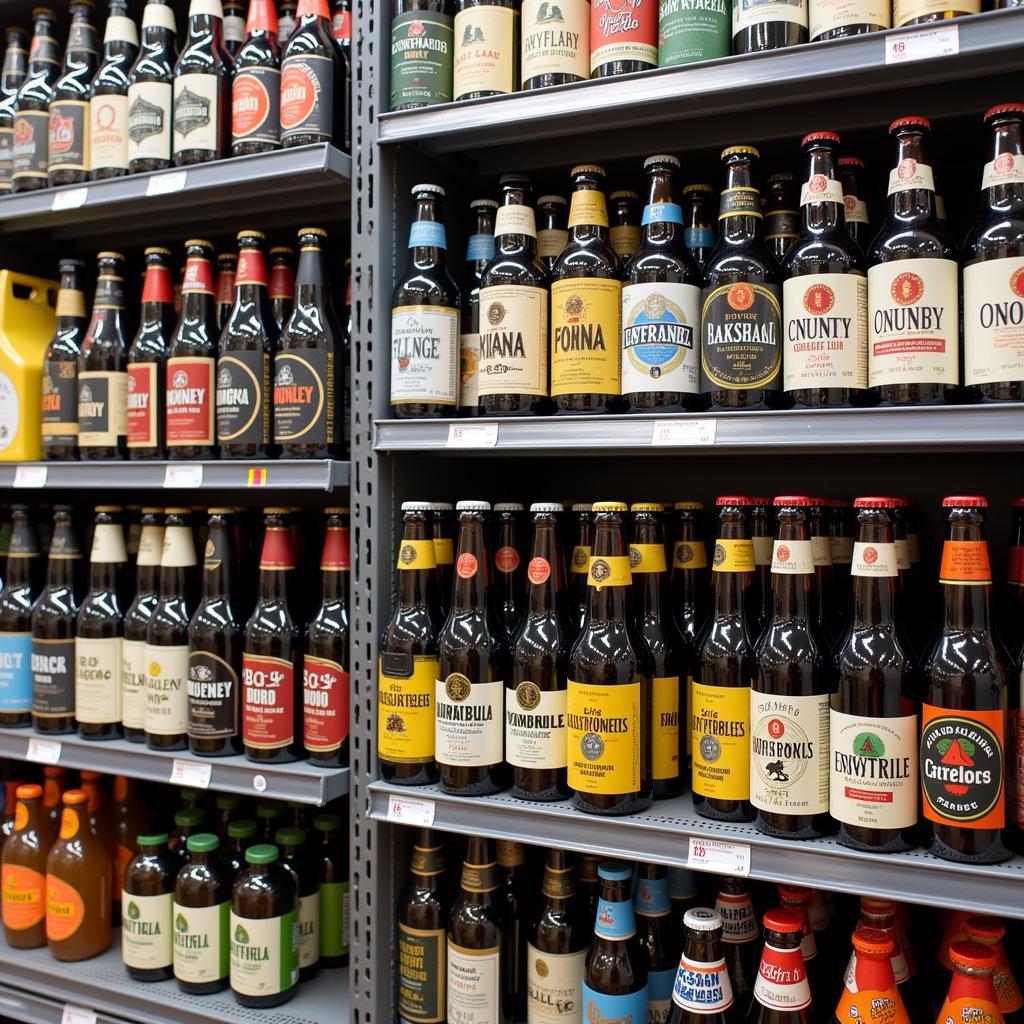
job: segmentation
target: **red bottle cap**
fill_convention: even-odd
[[[895,913],[895,905],[893,901],[876,897],[862,896],[860,900],[861,909],[869,912],[878,913]]]
[[[827,130],[820,130],[808,133],[802,140],[801,147],[805,146],[812,142],[823,141],[838,144],[842,143],[840,137],[836,132]]]
[[[1003,114],[1024,114],[1024,104],[1018,103],[1005,103],[993,106],[986,111],[983,116],[983,122],[987,124],[989,120],[994,118]]]
[[[763,922],[765,929],[781,933],[787,933],[802,934],[803,929],[801,916],[786,908],[776,908],[765,912]]]
[[[989,916],[975,916],[967,919],[964,923],[964,929],[969,939],[974,940],[986,945],[990,945],[1003,939],[1006,931],[1005,926],[996,918]]]
[[[943,508],[961,507],[972,508],[988,508],[988,499],[983,496],[969,496],[955,495],[943,498],[942,503]]]
[[[970,969],[993,969],[996,965],[997,959],[995,951],[989,947],[976,942],[961,940],[952,943],[950,947],[950,959],[954,965]]]
[[[778,885],[778,891],[780,898],[796,903],[809,903],[812,895],[811,890],[798,886],[783,884]]]
[[[767,506],[771,504],[771,500],[767,497],[761,496],[756,496],[749,499],[751,506]]]
[[[901,499],[890,497],[881,497],[872,496],[868,497],[859,497],[854,500],[853,505],[854,509],[861,508],[893,508],[900,507],[900,503]]]
[[[809,507],[817,504],[816,499],[806,496],[782,495],[784,496],[777,496],[772,500],[775,507],[789,506],[800,507]]]
[[[31,783],[19,785],[16,789],[15,794],[19,800],[34,799],[42,796],[42,788],[39,784]]]
[[[890,134],[904,127],[916,127],[931,130],[931,124],[929,119],[918,115],[911,115],[894,120],[890,125],[889,130]]]
[[[716,500],[716,506],[720,507],[725,506],[748,506],[752,503],[750,498],[744,496],[729,495],[725,496],[719,496]]]
[[[870,957],[889,957],[894,950],[895,944],[890,933],[879,929],[860,927],[855,930],[852,936],[852,945],[857,952]]]
[[[1018,497],[1011,500],[1011,507],[1018,508],[1024,508],[1024,497]]]
[[[843,156],[838,159],[838,166],[843,167],[848,166],[863,169],[865,166],[863,159],[855,156]]]

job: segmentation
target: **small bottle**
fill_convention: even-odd
[[[105,27],[103,60],[92,82],[90,101],[89,164],[91,181],[128,175],[129,171],[129,92],[130,73],[138,51],[138,32],[134,21],[128,15],[127,0],[110,0],[110,8]]]
[[[879,1008],[884,1007],[887,1018],[894,1021],[908,1021],[907,1012],[897,985],[891,962],[894,945],[891,935],[871,928],[857,927],[852,936],[853,954],[845,975],[845,984],[836,1009],[832,1017],[833,1022],[870,1020],[878,1015]]]
[[[808,1024],[812,1021],[811,1010],[811,992],[801,951],[802,923],[799,915],[787,909],[774,909],[765,913],[763,921],[765,942],[760,965],[753,988],[753,999],[745,1019],[748,1024]]]
[[[294,250],[288,246],[274,246],[270,251],[271,264],[268,293],[274,317],[279,331],[283,329],[291,314],[294,305],[295,291]]]
[[[307,843],[307,834],[303,829],[295,827],[277,829],[274,839],[280,853],[280,863],[291,872],[297,888],[298,898],[299,972],[300,980],[306,981],[316,976],[319,970],[321,925],[320,914],[320,889],[318,873],[313,870],[312,858]]]
[[[55,333],[45,353],[41,389],[41,406],[43,458],[49,461],[70,461],[78,458],[78,396],[77,363],[89,322],[86,315],[85,298],[82,286],[86,262],[76,259],[63,259],[59,263],[60,285],[57,295]]]
[[[789,171],[770,175],[766,182],[764,211],[764,240],[781,265],[796,240],[800,225],[800,211],[798,207],[797,177]]]
[[[871,231],[868,207],[864,197],[866,193],[861,179],[866,165],[861,157],[845,155],[838,158],[837,165],[843,190],[847,230],[852,239],[856,242],[862,253],[866,253],[871,241]]]
[[[2,892],[0,902],[5,939],[10,947],[17,949],[29,949],[43,946],[46,942],[45,910],[46,872],[47,853],[54,840],[55,833],[43,802],[43,788],[37,783],[18,785],[15,790],[16,802],[11,832],[3,844],[2,859]]]
[[[495,212],[498,206],[496,201],[486,198],[477,198],[469,203],[471,222],[467,243],[466,256],[463,266],[459,338],[458,416],[475,417],[481,414],[480,401],[481,341],[480,294],[483,272],[495,256]]]
[[[616,190],[609,194],[609,241],[625,267],[639,247],[641,239],[640,216],[640,196],[635,190]]]
[[[315,815],[313,822],[314,833],[311,854],[312,871],[319,881],[320,928],[319,933],[319,961],[322,968],[335,968],[347,965],[349,958],[349,889],[348,836],[344,834],[341,815],[329,813]]]
[[[169,852],[167,833],[137,836],[139,851],[127,866],[122,897],[122,956],[129,977],[139,981],[160,981],[171,977],[173,972],[173,899],[177,861]]]
[[[723,950],[723,937],[724,923],[717,911],[703,908],[692,908],[686,912],[683,921],[685,933],[684,944],[671,992],[671,1007],[667,1024],[681,1024],[697,1020],[710,1024],[730,1024],[736,1017],[734,994]]]
[[[147,0],[143,11],[141,41],[138,55],[128,77],[128,166],[131,173],[149,172],[172,167],[172,136],[174,67],[177,53],[175,12],[167,0]]]
[[[964,923],[964,931],[968,939],[992,950],[996,957],[996,965],[993,974],[993,984],[998,997],[998,1002],[1005,1024],[1019,1024],[1024,1014],[1024,999],[1007,956],[1004,940],[1006,933],[1006,926],[998,918],[983,916],[968,917]]]
[[[676,952],[681,940],[671,909],[667,873],[664,866],[642,863],[638,865],[634,896],[634,911],[639,941],[648,956],[648,985],[647,1016],[648,1024],[667,1024],[670,1018],[678,961]]]
[[[693,183],[685,186],[682,191],[684,207],[684,241],[703,273],[716,242],[714,206],[715,192],[711,185],[702,183]]]
[[[234,57],[234,70],[232,83],[231,152],[233,156],[272,151],[280,146],[280,105],[281,79],[277,13],[272,0],[250,0],[248,13],[244,28],[244,40]]]
[[[555,195],[547,195],[537,198],[537,253],[547,272],[551,273],[568,240],[567,220],[568,212],[568,202],[564,197]]]

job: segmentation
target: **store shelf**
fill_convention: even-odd
[[[186,752],[167,752],[151,750],[144,744],[131,743],[125,740],[88,741],[73,735],[44,737],[32,730],[0,730],[0,758],[60,765],[76,769],[86,769],[164,784],[172,782],[188,786],[201,785],[214,791],[235,793],[269,799],[288,800],[320,806],[349,792],[349,769],[321,769],[304,762],[275,765],[262,765],[249,761],[243,755],[221,758],[198,758]],[[201,777],[208,769],[210,773],[208,782]]]
[[[483,798],[461,798],[444,795],[435,787],[403,787],[375,781],[370,787],[372,819],[388,821],[390,797],[433,802],[433,828],[443,831],[496,837],[613,857],[648,860],[672,866],[687,866],[691,838],[712,839],[750,847],[750,877],[771,881],[790,881],[813,887],[1019,918],[1024,918],[1024,859],[1017,857],[1005,864],[992,866],[960,865],[942,861],[922,851],[890,855],[867,854],[849,850],[832,840],[803,841],[779,840],[760,834],[751,825],[714,823],[695,815],[690,795],[656,803],[645,813],[612,819],[575,811],[569,802],[533,805],[504,794]]]
[[[55,960],[45,947],[31,950],[5,950],[0,959],[0,1015],[33,1024],[61,1024],[65,1005],[95,1011],[102,1022],[117,1020],[154,1024],[319,1024],[330,1021],[345,1023],[349,1018],[350,1006],[346,970],[322,970],[314,980],[301,984],[297,994],[289,1003],[273,1009],[251,1009],[238,1005],[229,991],[208,995],[189,995],[181,992],[174,981],[146,983],[130,980],[121,961],[120,935],[115,933],[113,946],[101,956],[81,962],[65,963]]]

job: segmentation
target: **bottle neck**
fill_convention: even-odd
[[[265,533],[259,573],[259,584],[260,602],[287,602],[288,576],[294,568],[294,558],[292,552],[290,530],[285,526],[267,526]]]
[[[991,576],[988,551],[981,527],[981,515],[974,513],[951,520],[943,552],[941,575],[944,604],[944,625],[947,631],[962,631],[988,632],[990,627]],[[956,545],[973,545],[962,550],[970,552],[970,560],[976,567],[965,572],[959,571]],[[962,575],[974,579],[959,579]]]
[[[398,598],[400,607],[407,609],[430,607],[433,595],[432,590],[436,580],[436,566],[431,559],[431,565],[423,568],[400,568],[398,572]],[[406,519],[404,540],[422,543],[429,541],[426,520],[421,515]]]
[[[852,613],[854,626],[891,626],[894,620],[896,591],[899,576],[861,575],[856,570],[852,576]],[[890,553],[893,560],[892,569],[895,573],[895,549],[892,525],[885,514],[870,517],[870,521],[862,521],[858,529],[857,544],[864,545],[862,559],[866,559],[866,551],[874,546],[875,556],[873,564],[877,564],[879,546],[884,545],[882,558],[888,559]]]
[[[660,624],[662,615],[662,595],[667,573],[664,556],[664,547],[655,513],[638,513],[634,519],[634,545],[654,549],[645,553],[637,568],[632,573],[632,587],[634,604],[638,618],[655,622]]]
[[[946,1002],[951,1002],[960,1000],[975,1003],[982,1003],[986,1002],[993,1005],[997,1004],[998,998],[995,990],[991,971],[984,973],[964,970],[958,966],[954,965],[954,970]]]
[[[446,265],[446,231],[440,209],[440,201],[431,195],[417,198],[414,220],[410,228],[409,246],[412,264],[418,270],[431,270]]]
[[[271,0],[250,0],[246,23],[246,37],[257,33],[261,33],[276,41],[279,28],[276,6]]]
[[[166,50],[168,58],[172,63],[176,55],[175,41],[176,37],[174,10],[166,3],[149,1],[144,7],[141,36],[142,49],[152,55]]]
[[[76,329],[85,321],[85,298],[80,286],[77,274],[71,270],[61,274],[60,283],[57,300],[57,309],[56,328],[57,332],[64,332],[72,329]]]
[[[856,965],[853,978],[847,980],[847,987],[850,988],[850,980],[855,980],[855,991],[891,992],[897,988],[893,970],[889,956],[870,956],[861,951],[856,951],[854,955]]]
[[[987,167],[983,185],[983,197],[993,211],[1004,214],[1012,212],[1019,216],[1024,208],[1024,182],[1017,180],[1002,182],[998,180],[1005,164],[1018,173],[1012,176],[1019,180],[1020,173],[1024,168],[1024,143],[1021,120],[1014,119],[1001,122],[993,126],[991,140],[991,175]],[[991,179],[986,188],[985,182]]]
[[[15,828],[15,833],[28,832],[42,833],[49,830],[48,814],[44,805],[43,796],[27,798],[16,798],[15,822],[23,818],[24,824],[19,828]]]
[[[928,161],[922,134],[917,131],[899,136],[897,140],[895,164],[890,176],[888,204],[890,215],[900,219],[922,220],[936,218],[936,209],[933,173]]]
[[[121,338],[123,333],[121,319],[125,306],[123,287],[123,279],[119,276],[107,273],[101,273],[97,283],[92,310],[92,321],[89,333],[93,338]]]
[[[301,23],[307,23],[320,19],[330,22],[330,12],[328,8],[327,0],[299,0],[296,10],[296,20]]]
[[[0,92],[5,96],[13,94],[24,80],[27,68],[27,52],[24,41],[17,39],[12,39],[8,44],[5,52],[2,71],[0,75]]]
[[[181,321],[210,322],[215,314],[215,293],[212,266],[209,258],[191,256],[187,259],[181,294]]]
[[[802,226],[806,232],[813,234],[845,233],[845,210],[841,185],[837,179],[833,150],[827,146],[815,146],[807,153],[807,175],[801,197],[801,208]]]
[[[674,175],[672,171],[666,168],[653,170],[649,173],[647,199],[642,219],[641,246],[665,246],[677,240],[681,242],[683,237],[682,209],[676,197]]]
[[[455,582],[452,605],[453,611],[460,612],[476,611],[484,614],[486,610],[486,599],[489,570],[488,553],[482,516],[464,516],[460,525],[456,562]]]
[[[231,529],[225,521],[210,523],[207,541],[207,554],[204,561],[202,588],[202,595],[205,600],[228,599],[231,593],[230,578],[230,569],[232,560],[231,543]]]
[[[325,257],[321,248],[312,246],[304,246],[300,252],[296,274],[296,304],[301,307],[326,309],[329,299],[326,283]]]
[[[120,4],[112,5],[107,21],[104,38],[104,63],[124,63],[133,59],[137,46],[135,23],[127,16],[127,8]]]
[[[507,188],[503,198],[503,206],[498,212],[495,224],[497,250],[506,255],[519,256],[532,263],[536,250],[536,225],[533,207],[528,205],[525,190]]]
[[[749,573],[740,571],[721,571],[716,568],[712,573],[712,585],[714,605],[713,615],[717,618],[732,618],[744,616],[744,595],[750,579]],[[728,542],[746,541],[746,529],[742,512],[723,511],[720,517],[719,540]]]
[[[608,223],[607,205],[604,192],[593,182],[585,182],[576,186],[571,197],[568,225],[569,242],[585,243],[600,239],[607,242],[610,236]]]
[[[773,571],[771,575],[774,615],[775,620],[808,620],[809,596],[815,580],[814,570],[805,573],[778,573]],[[809,530],[807,521],[802,517],[798,519],[780,520],[778,539],[779,543],[790,542],[809,542]]]
[[[726,163],[724,190],[720,195],[719,230],[723,238],[734,241],[760,238],[762,229],[762,218],[759,192],[753,183],[751,162],[745,160]]]
[[[528,590],[529,614],[536,616],[556,615],[559,594],[564,589],[564,571],[557,539],[557,530],[554,516],[546,514],[535,519],[534,535],[531,553],[531,568],[528,572],[529,586]],[[540,582],[536,582],[541,576],[545,577]]]
[[[54,36],[55,26],[53,22],[42,18],[35,21],[28,65],[28,76],[34,76],[42,75],[49,69],[55,68],[59,69],[61,64],[59,47]]]
[[[595,528],[588,582],[586,617],[588,624],[613,621],[625,622],[628,612],[631,579],[628,566],[629,556],[624,543],[621,526],[617,517],[599,516]],[[594,562],[599,559],[610,566],[611,576],[607,579],[621,579],[622,583],[614,584],[595,581]],[[625,563],[621,574],[616,570]],[[609,563],[607,559],[615,559],[619,561]]]

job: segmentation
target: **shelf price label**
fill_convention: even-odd
[[[958,26],[953,25],[943,27],[918,30],[913,32],[891,35],[886,38],[886,48],[885,61],[886,65],[952,56],[959,54],[959,41]]]
[[[253,487],[266,486],[268,482],[268,470],[264,467],[250,467],[247,472],[247,479],[246,486]]]
[[[65,1004],[62,1013],[61,1024],[96,1024],[97,1018],[97,1013],[92,1010],[67,1004]]]
[[[55,193],[52,200],[51,210],[56,211],[76,209],[85,205],[88,197],[88,187],[81,187],[61,190]]]
[[[717,426],[716,418],[702,419],[694,419],[657,419],[654,423],[651,442],[652,446],[680,447],[703,446],[715,445]]]
[[[193,787],[205,789],[209,787],[212,773],[212,765],[208,763],[197,762],[176,758],[173,761],[169,780],[171,784],[188,787]]]
[[[13,483],[14,488],[40,488],[46,485],[48,466],[30,465],[20,465],[16,467]]]
[[[435,805],[434,801],[404,796],[392,795],[389,798],[386,820],[390,822],[426,827],[432,826],[435,816]]]
[[[701,837],[691,837],[689,841],[687,867],[692,869],[732,875],[746,876],[750,875],[751,849],[749,845]]]
[[[498,440],[498,423],[451,423],[447,439],[446,448],[495,448]]]
[[[154,196],[170,194],[182,191],[185,187],[187,179],[187,170],[176,170],[153,175],[147,183],[146,196]]]
[[[62,747],[60,742],[56,741],[38,738],[31,738],[28,742],[26,760],[37,763],[53,765],[59,763]]]
[[[199,464],[170,464],[166,466],[163,484],[163,488],[190,488],[201,487],[203,480],[203,466]]]

